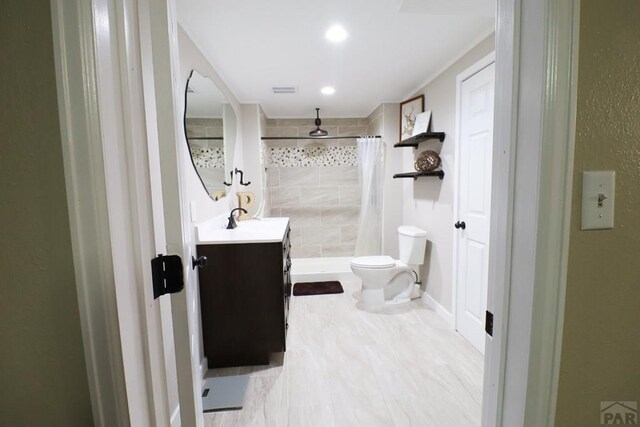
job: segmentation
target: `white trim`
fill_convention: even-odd
[[[477,61],[477,62],[458,74],[456,78],[456,82],[458,87],[462,84],[461,83],[474,75],[481,71],[495,62],[495,51],[492,51],[484,57]]]
[[[536,266],[536,280],[534,285],[533,316],[528,388],[534,391],[528,395],[525,416],[525,424],[537,423],[544,419],[548,425],[554,425],[561,350],[568,262],[574,164],[575,130],[577,103],[577,82],[579,27],[579,1],[551,2],[547,7],[547,34],[545,90],[547,97],[542,119],[544,124],[540,138],[542,148],[541,161],[538,231]],[[544,143],[553,140],[552,144]]]
[[[97,83],[91,9],[87,3],[71,3],[60,0],[52,0],[51,5],[54,53],[65,177],[75,274],[83,342],[94,422],[96,426],[129,425],[129,416],[114,283],[114,268],[111,253],[111,240],[107,214],[106,182],[101,148],[91,144],[82,144],[86,141],[100,141],[102,137],[98,109],[98,95],[94,89]]]
[[[204,380],[206,376],[208,369],[208,359],[205,357],[203,357],[200,362],[199,367],[200,378],[203,380],[202,385],[203,387],[204,385]]]
[[[72,3],[53,0],[52,9],[60,113],[73,245],[81,318],[95,423],[99,425],[146,425],[167,426],[171,425],[170,387],[168,383],[167,342],[161,323],[161,305],[152,300],[149,260],[159,252],[157,246],[163,236],[163,220],[154,212],[153,135],[147,133],[144,97],[144,84],[149,76],[143,76],[142,55],[149,52],[140,43],[139,11],[148,5],[148,0],[95,0],[89,3]],[[103,377],[109,374],[119,383],[111,386]],[[110,329],[116,327],[119,335]]]
[[[454,319],[451,313],[447,310],[432,297],[426,292],[423,292],[421,298],[424,304],[429,307],[433,309],[438,315],[444,319],[448,326],[450,326],[453,330],[454,326]]]
[[[454,176],[453,217],[455,221],[459,216],[459,193],[460,171],[459,161],[460,153],[460,120],[461,88],[462,82],[474,75],[495,62],[495,51],[493,51],[457,75],[456,80],[456,101],[455,124],[454,167]],[[453,243],[453,252],[452,291],[452,310],[451,314],[453,319],[452,326],[455,330],[457,327],[457,286],[458,280],[457,276],[458,268],[458,243],[459,231],[452,227]]]
[[[448,61],[435,72],[433,73],[412,91],[407,94],[403,99],[403,100],[411,98],[421,91],[428,85],[441,75],[444,72],[472,50],[481,42],[495,32],[494,28],[482,33],[482,35],[472,40],[470,44],[465,47],[461,52]],[[375,111],[376,106],[371,112]]]
[[[490,247],[489,283],[493,284],[488,288],[487,311],[494,311],[494,307],[503,307],[502,316],[494,316],[494,333],[492,338],[487,338],[485,349],[484,381],[483,392],[482,427],[504,426],[502,417],[503,405],[507,323],[506,319],[509,312],[508,298],[511,262],[513,208],[512,208],[515,154],[515,139],[514,134],[518,111],[516,107],[518,103],[517,78],[519,67],[518,60],[520,19],[519,8],[520,0],[498,0],[497,7],[496,44],[496,78],[494,112],[494,153],[492,177],[492,209]]]
[[[572,146],[571,135],[575,132],[571,96],[575,96],[575,71],[576,1],[558,2],[551,0],[528,2],[520,0],[499,0],[496,54],[496,98],[494,167],[492,205],[498,208],[492,215],[489,278],[493,286],[489,290],[488,309],[494,312],[494,337],[487,337],[487,349],[482,422],[484,426],[526,426],[553,425],[553,405],[559,359],[567,251],[566,238],[568,231],[567,210],[569,206]]]
[[[548,395],[549,402],[547,424],[554,425],[555,421],[559,379],[565,307],[569,250],[573,179],[575,152],[576,124],[578,89],[578,70],[580,15],[580,0],[574,0],[572,22],[571,21],[572,33],[571,40],[562,39],[565,43],[569,42],[571,46],[563,46],[564,51],[558,52],[559,56],[565,53],[568,48],[572,53],[568,56],[570,72],[564,77],[570,79],[567,83],[569,102],[568,109],[565,113],[568,117],[567,127],[569,142],[567,147],[565,163],[566,164],[564,210],[564,216],[560,232],[562,237],[561,260],[559,275],[556,279],[558,284],[557,297],[557,310],[553,335],[555,335],[550,377],[546,386],[550,389]]]
[[[200,338],[192,336],[197,319],[190,315],[189,301],[195,301],[196,290],[190,276],[196,274],[189,266],[192,255],[191,222],[183,196],[186,192],[186,185],[180,167],[191,160],[183,159],[184,152],[179,146],[185,147],[183,124],[184,98],[184,84],[180,75],[178,31],[174,0],[144,0],[144,14],[148,27],[141,37],[141,43],[146,44],[146,61],[142,64],[150,70],[147,74],[153,76],[153,87],[145,95],[145,101],[153,111],[147,124],[157,138],[157,161],[156,180],[161,183],[161,194],[156,194],[164,219],[164,241],[167,253],[180,255],[185,266],[184,291],[170,295],[170,307],[163,315],[171,318],[174,333],[174,349],[181,425],[200,427],[204,425],[201,395],[202,379],[199,375],[199,355],[191,342]]]
[[[171,427],[180,427],[181,425],[180,411],[180,407],[178,405],[173,411],[170,418],[170,423]]]

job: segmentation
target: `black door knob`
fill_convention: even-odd
[[[464,221],[461,222],[459,221],[455,223],[454,226],[457,229],[466,229],[466,225]]]
[[[192,256],[192,267],[194,270],[197,266],[199,268],[203,268],[207,265],[208,261],[206,256],[201,256],[197,258],[197,259]]]

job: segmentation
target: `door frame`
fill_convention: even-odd
[[[71,2],[51,0],[52,26],[65,175],[77,290],[94,423],[99,426],[152,426],[203,425],[199,385],[190,351],[186,300],[183,293],[153,300],[150,261],[159,252],[181,255],[188,271],[189,264],[183,244],[183,214],[180,204],[173,203],[173,198],[180,195],[179,155],[175,136],[180,122],[179,103],[174,98],[180,79],[175,67],[177,63],[177,30],[173,3],[160,0],[94,0],[90,2]]]
[[[456,100],[454,154],[454,186],[453,215],[454,221],[459,220],[459,201],[460,169],[460,133],[461,119],[460,115],[461,97],[461,86],[464,81],[494,63],[496,55],[493,51],[457,75],[456,80]],[[457,331],[457,310],[458,266],[459,262],[458,257],[458,230],[453,229],[452,233],[453,237],[453,260],[452,283],[452,327]],[[494,89],[495,87],[495,74],[494,76]]]
[[[570,218],[577,89],[577,66],[579,19],[579,0],[555,1],[498,0],[496,35],[496,86],[494,120],[494,150],[490,258],[487,309],[494,313],[493,337],[486,337],[482,422],[482,426],[527,426],[554,425],[562,339]]]
[[[129,163],[124,176],[112,167],[117,159],[128,161],[124,153],[140,153],[137,139],[117,133],[129,129],[140,130],[127,114],[152,107],[160,119],[160,102],[179,108],[174,96],[179,76],[173,73],[177,54],[175,0],[97,0],[71,3],[60,0],[51,0],[59,103],[73,251],[89,386],[96,425],[168,425],[166,399],[155,399],[155,393],[170,393],[171,385],[154,383],[155,368],[163,369],[162,357],[149,352],[162,340],[162,322],[138,295],[125,287],[148,275],[148,263],[141,245],[152,239],[148,227],[138,228],[130,221],[114,221],[117,210],[134,215],[138,222],[149,219],[147,202],[157,196],[151,189],[136,183],[136,178],[152,175],[151,164],[141,173]],[[483,426],[550,425],[554,423],[565,292],[575,119],[577,44],[579,0],[529,2],[522,0],[498,0],[496,39],[496,100],[494,114],[494,157],[490,255],[488,309],[494,312],[494,337],[487,340],[482,421]],[[171,133],[159,139],[164,183],[174,178],[177,183],[164,200],[169,253],[185,254],[186,237],[181,207],[166,208],[168,204],[180,204],[180,159],[176,149],[171,150]],[[194,425],[202,424],[202,414],[197,414],[193,365],[178,371],[178,381],[194,387],[180,387],[180,412],[195,417]],[[153,103],[147,90],[144,97],[122,96],[132,88],[139,91],[140,64],[152,57],[153,65],[144,72],[154,74]],[[150,15],[154,37],[153,43],[131,27],[139,13]],[[173,327],[188,325],[184,297],[172,298]],[[143,132],[152,132],[152,125],[142,124]],[[119,40],[118,45],[109,45],[108,40]],[[174,422],[190,425],[189,419]]]

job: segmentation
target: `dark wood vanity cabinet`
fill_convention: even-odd
[[[291,266],[289,232],[288,226],[281,242],[215,244],[197,244],[197,256],[206,256],[209,264],[199,270],[199,279],[204,352],[210,368],[220,367],[268,364],[270,353],[285,351],[291,281],[290,274]]]

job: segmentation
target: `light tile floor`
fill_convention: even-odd
[[[251,374],[243,410],[205,414],[205,426],[289,426],[294,427],[367,426],[416,426],[459,427],[480,425],[483,369],[483,357],[464,339],[447,325],[442,318],[417,299],[408,304],[388,307],[378,313],[366,312],[357,307],[359,279],[342,281],[345,294],[301,297],[292,297],[290,311],[286,353],[273,356],[269,366],[218,369],[209,371],[207,375]]]

